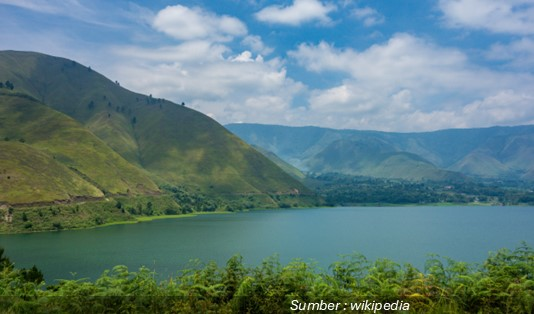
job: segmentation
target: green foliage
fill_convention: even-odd
[[[140,218],[147,216],[157,216],[164,215],[166,209],[170,209],[178,211],[180,207],[171,195],[155,195],[149,196],[139,195],[137,196],[125,196],[98,200],[86,201],[82,203],[66,204],[61,204],[41,206],[37,205],[33,207],[17,208],[12,212],[13,218],[11,223],[4,223],[0,224],[0,233],[13,233],[60,230],[69,229],[89,228],[109,224],[124,222],[135,222]],[[137,208],[139,204],[144,204],[142,212],[133,215],[128,212],[128,208]]]
[[[482,265],[473,265],[436,256],[431,256],[423,273],[409,264],[402,266],[384,258],[373,262],[358,254],[346,256],[331,265],[329,272],[319,269],[312,263],[296,260],[282,266],[277,257],[266,258],[258,267],[246,267],[240,255],[231,257],[224,267],[220,267],[213,262],[204,264],[197,260],[171,278],[158,282],[155,273],[144,267],[137,272],[130,272],[126,266],[118,266],[106,271],[94,282],[83,280],[64,280],[45,289],[36,267],[28,271],[16,270],[0,249],[0,278],[0,294],[4,296],[0,302],[0,311],[11,313],[26,311],[37,313],[112,313],[204,313],[208,312],[227,313],[290,313],[291,301],[312,302],[321,301],[347,303],[364,301],[387,302],[401,301],[410,305],[410,313],[532,313],[534,309],[534,250],[524,243],[512,251],[504,249],[490,255]]]
[[[529,184],[511,181],[477,180],[455,181],[432,181],[418,182],[395,179],[384,179],[356,176],[351,176],[334,173],[308,176],[307,183],[311,186],[315,186],[317,193],[324,198],[328,205],[380,204],[433,204],[440,203],[471,204],[475,203],[484,204],[503,204],[507,205],[534,204],[534,195]]]

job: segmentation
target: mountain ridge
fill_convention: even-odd
[[[459,179],[466,175],[483,178],[529,180],[534,166],[534,125],[516,126],[497,126],[485,128],[449,129],[427,132],[411,132],[407,133],[360,130],[343,130],[315,127],[289,127],[277,125],[237,124],[230,124],[225,126],[249,143],[271,150],[281,158],[301,170],[322,173],[329,172],[385,178],[395,178],[419,180],[424,179],[436,180]],[[404,160],[380,165],[386,152]],[[417,171],[424,163],[428,168],[418,175]],[[324,158],[337,155],[337,158]],[[376,150],[378,144],[382,151]]]

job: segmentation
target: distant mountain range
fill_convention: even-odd
[[[529,181],[534,180],[534,126],[497,127],[470,129],[455,129],[418,133],[402,133],[330,129],[315,127],[292,127],[272,125],[246,124],[231,124],[226,126],[229,130],[249,143],[272,153],[302,171],[318,173],[336,172],[344,174],[386,178],[396,178],[412,180],[450,180],[461,179],[466,176],[492,179],[523,180]]]
[[[196,111],[163,99],[131,92],[88,67],[71,60],[30,52],[0,51],[0,169],[0,203],[15,204],[96,198],[112,195],[158,194],[162,185],[180,186],[209,195],[284,194],[309,191],[305,186],[283,171],[274,163],[210,118]]]

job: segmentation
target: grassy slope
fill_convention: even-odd
[[[448,178],[450,174],[449,172],[439,169],[429,162],[414,154],[398,151],[390,144],[384,140],[366,136],[351,140],[346,139],[333,142],[308,161],[312,171],[320,173],[335,172],[353,175],[357,175],[386,178],[398,178],[412,180],[420,180],[424,179],[439,180]]]
[[[57,199],[67,199],[71,196],[102,196],[103,191],[115,194],[136,194],[157,191],[157,186],[147,175],[129,163],[76,121],[24,95],[4,91],[0,96],[0,137],[3,141],[2,165],[9,171],[20,175],[21,180],[15,185],[7,186],[6,194],[2,193],[2,200],[12,200],[9,202],[24,202],[47,201]],[[26,195],[24,201],[20,197],[20,191],[35,191]],[[31,181],[31,176],[35,176],[35,181]],[[5,137],[11,140],[5,142]],[[19,142],[23,139],[24,143]]]
[[[108,145],[133,164],[144,168],[156,182],[188,186],[209,193],[246,193],[287,192],[295,188],[301,191],[308,191],[303,185],[282,171],[277,166],[211,119],[193,110],[164,100],[156,99],[128,91],[94,71],[73,61],[32,53],[6,51],[0,53],[0,80],[8,79],[14,83],[16,89],[23,91],[81,122]]]
[[[16,141],[2,141],[0,144],[0,201],[12,204],[34,202],[32,201],[48,202],[68,199],[72,196],[79,196],[100,197],[104,195],[99,189],[83,179],[64,165],[51,157],[51,156],[36,149],[27,144]]]
[[[192,110],[163,101],[161,108],[156,104],[148,106],[143,105],[136,109],[136,117],[135,132],[138,139],[141,159],[145,168],[159,177],[171,182],[194,186],[208,192],[225,193],[240,192],[238,193],[285,192],[292,188],[304,189],[301,185],[256,151],[212,120]]]

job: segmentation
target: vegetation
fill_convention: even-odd
[[[356,176],[351,176],[331,173],[320,175],[310,176],[307,181],[309,185],[314,186],[318,194],[323,197],[326,203],[331,206],[340,205],[359,205],[372,204],[376,205],[401,204],[438,204],[442,203],[465,204],[519,205],[534,205],[534,192],[530,184],[516,181],[476,180],[452,181],[421,181],[417,182],[397,179],[384,179]]]
[[[78,200],[73,202],[39,203],[22,207],[10,207],[0,204],[0,233],[23,233],[69,229],[89,228],[121,223],[131,223],[158,218],[175,218],[185,214],[192,214],[208,212],[231,212],[263,208],[282,208],[318,206],[316,196],[311,196],[264,194],[223,195],[215,196],[192,191],[182,186],[177,187],[168,185],[161,186],[162,193],[153,195],[117,195],[100,198]]]
[[[534,250],[525,243],[512,251],[504,249],[490,255],[481,265],[474,265],[434,256],[427,260],[425,270],[421,271],[408,264],[403,266],[386,259],[368,261],[364,256],[357,254],[346,256],[331,265],[328,271],[320,269],[313,263],[295,260],[286,265],[281,265],[276,257],[267,258],[258,267],[247,267],[240,256],[233,256],[222,268],[212,262],[206,264],[193,260],[189,268],[178,271],[176,276],[160,282],[153,271],[143,267],[136,272],[131,272],[124,266],[118,266],[106,271],[93,282],[85,280],[62,280],[57,284],[47,286],[37,270],[16,270],[8,259],[0,255],[0,311],[7,313],[198,313],[290,313],[294,301],[318,303],[322,301],[339,303],[345,308],[356,302],[401,302],[409,305],[409,313],[532,313],[534,309]]]
[[[102,197],[106,194],[138,194],[158,191],[157,185],[141,170],[133,166],[106,145],[93,134],[76,121],[30,98],[13,93],[4,94],[0,93],[0,133],[4,138],[23,139],[16,141],[0,141],[0,201],[12,204],[61,201],[73,199],[77,197]]]
[[[170,209],[175,209],[178,213],[180,207],[171,195],[139,195],[137,196],[123,196],[66,204],[57,204],[35,205],[31,207],[10,207],[10,219],[6,221],[6,210],[0,208],[0,233],[23,233],[45,231],[54,231],[68,229],[90,228],[118,223],[136,222],[143,217],[151,217],[165,214]]]

